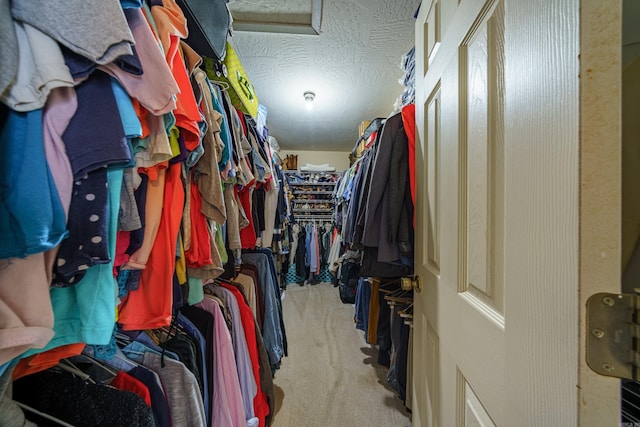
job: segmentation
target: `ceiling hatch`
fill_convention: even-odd
[[[263,32],[296,34],[319,35],[322,19],[322,6],[323,0],[267,0],[263,1],[247,0],[236,0],[227,4],[233,17],[233,30],[238,31]]]

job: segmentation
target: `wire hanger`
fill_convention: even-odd
[[[21,409],[26,410],[32,413],[57,424],[64,427],[75,427],[68,423],[53,416],[40,411],[25,404],[18,401],[14,401]]]
[[[400,310],[398,310],[398,313],[400,317],[411,319],[413,316],[413,310],[414,304],[412,303]]]
[[[399,290],[398,284],[402,281],[399,277],[398,279],[394,279],[390,281],[384,282],[379,284],[379,286],[378,290],[381,292],[385,293],[390,294]]]
[[[81,370],[77,367],[74,363],[67,359],[61,359],[57,367],[64,371],[71,373],[71,374],[80,378],[87,382],[95,385],[96,381],[92,377]]]
[[[400,288],[384,296],[385,300],[392,303],[413,303],[413,295],[412,291],[406,290]]]
[[[81,362],[81,358],[86,358],[89,362],[102,369],[106,372],[115,377],[118,373],[118,370],[115,369],[102,362],[93,356],[83,353],[82,354],[74,357],[77,362]]]

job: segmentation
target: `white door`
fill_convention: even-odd
[[[619,142],[620,138],[620,2],[607,0],[424,0],[416,24],[417,218],[416,271],[424,289],[415,295],[413,346],[413,426],[619,426],[619,380],[596,375],[584,364],[584,300],[597,291],[619,292],[620,264]]]

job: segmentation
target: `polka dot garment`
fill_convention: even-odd
[[[55,267],[52,287],[63,287],[75,285],[84,277],[86,270],[94,265],[108,263],[109,259],[107,240],[107,198],[108,194],[107,181],[107,169],[103,168],[90,173],[84,179],[75,180],[70,207],[68,228],[70,236],[61,243]]]

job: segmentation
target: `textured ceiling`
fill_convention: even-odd
[[[357,127],[364,120],[387,116],[393,111],[394,103],[405,89],[399,82],[403,75],[400,65],[402,57],[414,44],[414,15],[420,0],[323,0],[320,35],[312,35],[235,31],[231,40],[254,87],[260,101],[268,110],[267,123],[271,135],[275,137],[283,150],[306,150],[351,151],[358,137]],[[233,16],[234,10],[279,13],[283,10],[299,12],[310,9],[311,0],[233,0],[228,4]],[[312,111],[305,110],[304,91],[313,91],[316,95]]]

